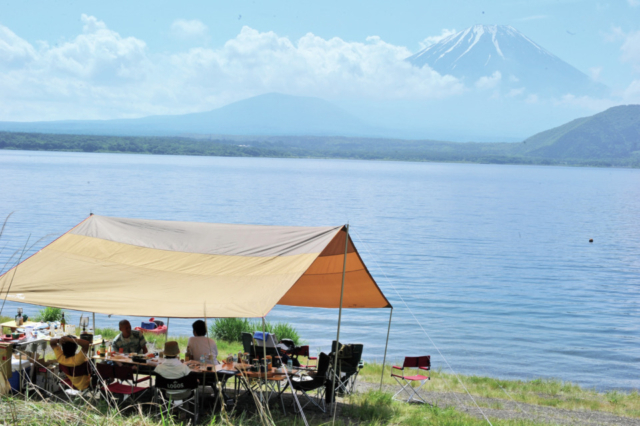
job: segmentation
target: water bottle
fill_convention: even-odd
[[[291,373],[293,370],[293,364],[292,359],[288,359],[287,364],[287,369],[288,373]]]
[[[206,360],[205,355],[201,355],[200,359],[201,369],[201,370],[205,370],[206,368]]]

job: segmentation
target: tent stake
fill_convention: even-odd
[[[345,280],[347,257],[348,246],[349,236],[349,223],[345,227],[346,234],[345,241],[345,246],[342,276],[341,291],[340,298],[339,313],[336,342],[334,362],[334,372],[332,381],[331,396],[331,403],[333,418],[333,423],[335,423],[335,408],[336,404],[335,391],[335,381],[336,379],[335,370],[337,366],[338,358],[338,354],[340,347],[340,332],[342,311]]]
[[[391,308],[390,311],[388,329],[386,341],[384,354],[383,361],[381,377],[380,384],[380,389],[378,390],[382,391],[382,387],[384,374],[388,344],[389,339],[391,322],[392,318],[393,308]]]

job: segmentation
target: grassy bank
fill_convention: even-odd
[[[436,370],[431,372],[432,380],[424,388],[429,391],[466,394],[465,387],[471,395],[537,405],[573,410],[601,411],[629,417],[640,417],[640,395],[637,391],[629,393],[614,391],[603,393],[581,387],[573,383],[547,379],[537,379],[528,381],[516,380],[504,380],[479,376],[456,376]],[[359,380],[379,384],[382,372],[382,364],[377,362],[365,362],[364,367],[360,373]],[[220,357],[243,350],[240,343],[217,340]],[[391,367],[386,365],[382,383],[389,385],[397,384],[391,376]],[[146,338],[160,348],[164,344],[165,336],[150,335]],[[186,348],[188,336],[171,336],[170,339],[178,341],[182,351]],[[117,336],[117,331],[110,329],[98,329],[99,333],[110,338]],[[492,408],[500,409],[500,404],[496,402]]]
[[[439,371],[432,371],[431,375],[432,379],[424,388],[430,391],[441,392],[454,392],[462,394],[466,394],[465,388],[474,396],[507,400],[513,400],[524,403],[573,410],[583,410],[608,412],[618,415],[633,417],[640,417],[640,395],[637,391],[629,393],[616,391],[601,393],[594,390],[586,389],[572,383],[548,379],[537,379],[529,381],[515,380],[502,380],[489,377],[473,376],[457,376]],[[375,383],[380,383],[382,365],[377,363],[366,363],[359,376],[359,380]],[[397,385],[396,381],[391,376],[391,368],[387,365],[383,376],[383,384]]]
[[[511,401],[553,408],[582,411],[596,411],[610,413],[621,416],[640,418],[640,395],[637,391],[628,393],[615,391],[603,393],[558,380],[537,379],[528,381],[516,380],[506,380],[477,376],[456,376],[436,370],[431,372],[432,380],[423,387],[428,391],[440,393],[455,393],[464,396],[467,391],[474,396],[489,398],[493,400],[487,408],[498,410]],[[476,424],[474,419],[460,423],[462,413],[451,409],[420,407],[392,402],[385,399],[390,394],[368,393],[354,397],[347,402],[351,405],[345,409],[349,417],[368,417],[359,421],[371,420],[372,424],[425,424],[423,423],[412,423],[415,416],[437,419],[436,424]],[[396,385],[395,380],[390,376],[391,370],[388,364],[382,374],[382,364],[375,362],[366,362],[359,376],[359,381],[378,385],[382,376],[384,385]],[[241,343],[217,340],[220,358],[243,350]],[[149,334],[144,337],[158,348],[162,348],[167,337]],[[189,336],[170,336],[168,340],[177,340],[184,354]],[[98,329],[97,333],[109,340],[119,333],[114,329]],[[493,424],[534,424],[536,423],[501,422]],[[376,423],[374,418],[366,416],[378,416],[383,423]],[[255,424],[249,419],[244,419],[242,424]],[[370,414],[372,410],[378,414]],[[290,424],[283,420],[282,424]]]
[[[397,425],[418,426],[425,425],[458,426],[462,425],[477,426],[488,424],[485,420],[476,418],[451,408],[444,409],[425,405],[415,405],[393,401],[390,394],[373,391],[358,395],[346,401],[336,418],[335,425],[344,426],[356,424],[376,426],[387,425]],[[161,426],[182,424],[172,419],[160,419],[151,417],[142,409],[133,409],[124,414],[95,407],[78,407],[68,404],[32,401],[25,401],[19,398],[3,397],[0,401],[0,418],[7,424],[18,424],[26,426],[55,425],[112,425],[116,426],[135,425]],[[228,416],[214,415],[204,418],[202,424],[219,425],[254,426],[269,424],[281,426],[291,426],[303,424],[301,419],[293,414],[286,416],[282,415],[279,410],[273,410],[271,423],[245,412]],[[490,419],[495,426],[536,426],[549,424],[525,420],[512,420]],[[313,414],[308,411],[307,420],[311,426],[332,425],[331,415]]]

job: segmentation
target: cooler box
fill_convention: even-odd
[[[12,375],[9,379],[9,381],[11,388],[14,392],[20,392],[20,371],[19,373],[20,365],[20,360],[12,359],[11,362]],[[23,381],[30,380],[30,375],[31,365],[28,361],[22,360],[23,377]]]
[[[158,327],[157,326],[155,322],[141,322],[141,328],[144,329],[149,330],[153,330]]]
[[[277,337],[273,334],[268,332],[264,333],[260,331],[256,331],[253,336],[256,342],[256,345],[261,347],[265,346],[268,348],[275,348],[278,342]],[[266,338],[266,346],[264,342]]]

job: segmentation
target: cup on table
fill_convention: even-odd
[[[123,354],[124,352],[124,348],[119,348],[118,350],[119,354]]]

